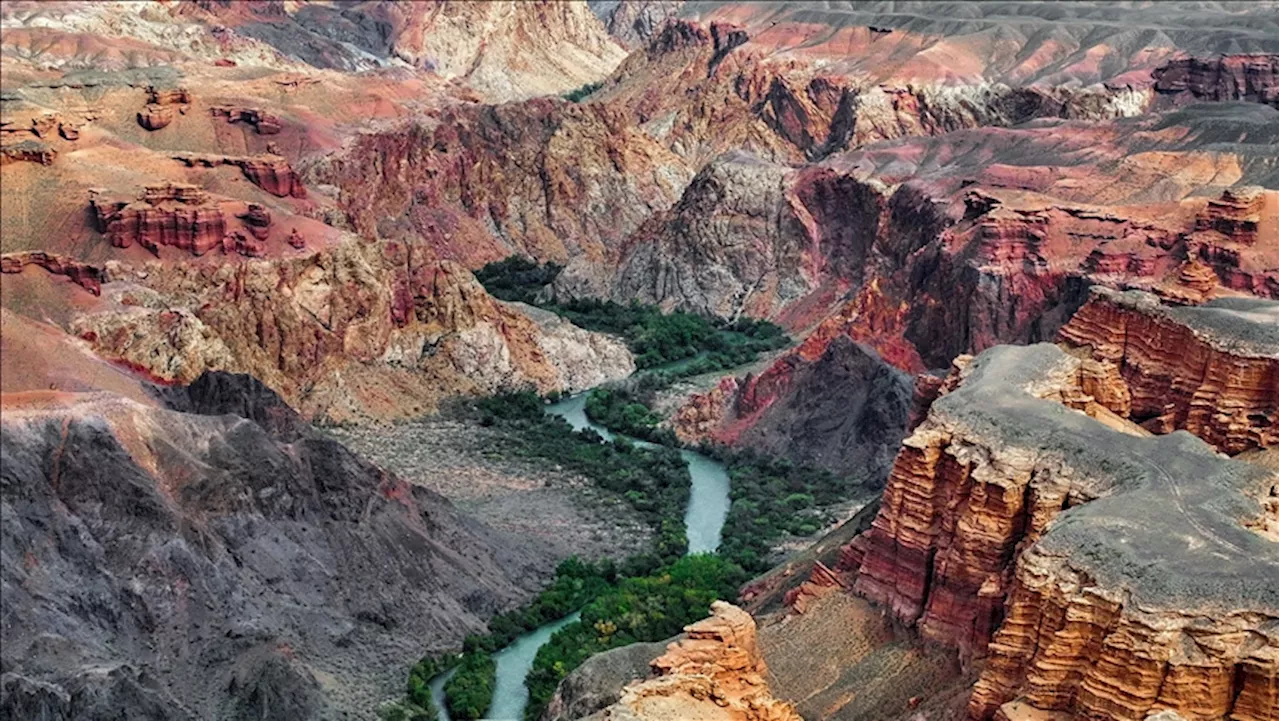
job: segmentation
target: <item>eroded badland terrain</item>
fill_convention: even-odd
[[[405,692],[405,677],[420,658],[460,649],[468,634],[496,634],[494,617],[540,600],[566,556],[623,561],[668,542],[688,493],[665,484],[675,456],[544,428],[505,399],[612,388],[638,403],[599,423],[715,455],[730,471],[722,555],[774,567],[731,593],[687,594],[703,617],[667,646],[662,635],[622,647],[614,620],[595,623],[600,650],[560,682],[543,719],[939,721],[1275,721],[1278,701],[1277,525],[1280,39],[1274,2],[872,2],[197,0],[110,3],[8,0],[0,6],[0,459],[0,717],[45,720],[374,719]],[[600,313],[635,303],[662,323],[690,317],[768,348],[721,363],[726,347],[642,348],[635,327],[602,324]],[[514,255],[528,259],[535,285],[514,301],[472,274]],[[669,584],[680,547],[617,588]],[[746,550],[753,522],[769,540]],[[788,344],[751,319],[779,325]]]

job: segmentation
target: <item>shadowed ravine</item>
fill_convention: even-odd
[[[722,529],[730,506],[728,474],[720,463],[693,451],[681,450],[681,455],[688,466],[692,482],[689,501],[685,516],[685,524],[689,553],[710,553],[718,549]],[[486,718],[496,721],[517,721],[522,720],[529,693],[523,681],[531,670],[538,649],[548,641],[554,632],[577,619],[576,613],[545,625],[518,638],[508,646],[495,654],[497,665],[494,695]],[[563,418],[576,430],[591,428],[607,440],[617,435],[588,419],[584,410],[586,394],[579,394],[547,406],[546,412]],[[432,697],[441,721],[450,721],[445,704],[444,686],[453,671],[435,677],[431,684]],[[640,447],[654,447],[653,443],[629,438]]]

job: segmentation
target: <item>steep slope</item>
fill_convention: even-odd
[[[873,528],[845,549],[839,570],[856,575],[852,588],[928,638],[959,649],[964,659],[988,656],[969,704],[970,718],[988,719],[1009,702],[1091,718],[1140,719],[1153,709],[1170,708],[1195,717],[1268,718],[1275,705],[1270,679],[1276,676],[1274,537],[1266,537],[1264,501],[1275,487],[1275,470],[1224,459],[1184,430],[1156,437],[1108,409],[1117,392],[1143,391],[1142,366],[1128,376],[1131,386],[1100,383],[1099,361],[1043,344],[1022,348],[999,346],[971,360],[962,356],[924,420],[902,444]],[[1248,343],[1274,347],[1274,302],[1247,315],[1231,303],[1215,302],[1204,308],[1158,314],[1146,305],[1134,317],[1178,318],[1200,338],[1221,338],[1248,365]],[[1102,290],[1093,304],[1115,304],[1114,295]],[[1082,310],[1082,319],[1097,318],[1099,308]],[[1186,425],[1213,438],[1213,427]],[[1252,419],[1265,435],[1269,418]]]
[[[1226,298],[1191,307],[1169,307],[1139,290],[1122,293],[1094,287],[1089,300],[1060,331],[1059,338],[1069,346],[1086,348],[1097,365],[1089,371],[1095,378],[1086,389],[1110,410],[1157,434],[1184,428],[1228,454],[1278,445],[1277,426],[1277,355],[1280,345],[1276,335],[1276,303],[1256,299]]]
[[[0,707],[15,718],[117,719],[120,712],[160,719],[303,718],[363,717],[381,700],[400,691],[403,670],[428,649],[448,647],[482,626],[487,616],[523,601],[550,571],[551,559],[529,544],[517,544],[463,518],[441,497],[388,475],[310,428],[273,393],[248,377],[213,374],[163,394],[164,406],[104,393],[7,393],[2,427],[4,530],[2,577],[7,613],[2,627],[5,676],[0,688]]]

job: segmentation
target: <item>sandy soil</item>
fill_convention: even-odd
[[[464,512],[498,530],[544,542],[559,556],[580,555],[592,558],[609,557],[619,559],[648,549],[651,530],[620,497],[593,487],[587,479],[568,470],[548,469],[528,460],[510,457],[504,450],[504,432],[468,420],[438,416],[400,423],[326,429],[333,435],[361,454],[410,481],[427,487],[449,498]]]

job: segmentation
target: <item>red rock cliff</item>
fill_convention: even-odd
[[[1248,528],[1263,511],[1258,495],[1275,482],[1265,470],[1215,455],[1206,444],[1184,432],[1153,438],[1113,415],[1086,392],[1087,362],[1047,344],[1025,347],[999,346],[960,364],[924,422],[903,443],[871,531],[856,539],[845,559],[859,566],[855,589],[927,638],[960,649],[963,657],[988,656],[970,702],[969,717],[986,720],[1015,698],[1039,711],[1067,711],[1072,717],[1137,721],[1163,707],[1197,718],[1275,718],[1276,639],[1275,543]]]
[[[1275,323],[1275,303],[1245,298],[1216,300],[1199,307],[1163,306],[1155,296],[1137,291],[1123,293],[1095,287],[1089,300],[1060,331],[1059,338],[1068,345],[1086,348],[1099,365],[1086,388],[1111,410],[1158,434],[1184,428],[1228,454],[1275,445],[1280,441],[1277,416],[1277,349],[1273,335],[1233,332],[1234,327],[1250,327],[1239,319],[1253,317],[1259,326]]]

